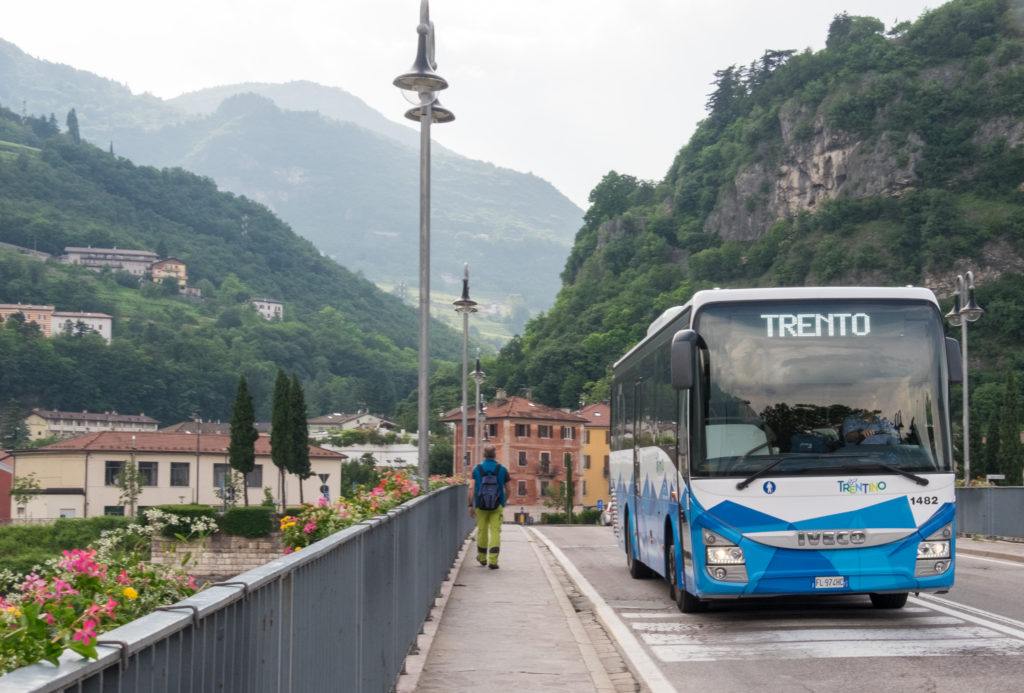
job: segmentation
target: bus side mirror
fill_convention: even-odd
[[[947,337],[945,339],[947,366],[950,384],[961,384],[963,381],[962,356],[959,343],[955,338]]]
[[[695,379],[696,367],[695,357],[699,336],[694,330],[685,329],[679,331],[674,335],[671,346],[671,380],[673,388],[680,390],[689,389],[693,387]]]

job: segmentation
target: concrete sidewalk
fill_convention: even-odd
[[[475,559],[475,545],[468,551],[443,615],[416,690],[422,693],[507,690],[589,692],[606,689],[607,673],[596,668],[589,643],[577,644],[579,627],[563,609],[564,593],[557,594],[527,532],[519,525],[503,525],[500,570],[492,570],[479,566]]]
[[[956,545],[957,551],[966,554],[1012,561],[1024,562],[1024,542],[1017,542],[988,539],[975,539],[963,536],[958,536]]]

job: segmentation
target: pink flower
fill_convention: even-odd
[[[85,609],[84,614],[87,617],[91,619],[96,618],[100,616],[102,612],[102,607],[94,603]]]
[[[199,587],[193,575],[189,575],[187,584],[188,588],[194,590],[198,590]]]
[[[122,569],[116,579],[119,584],[126,585],[130,585],[132,581],[127,574],[125,569]]]
[[[327,499],[322,496],[318,499],[317,503],[318,507],[326,507],[328,504]]]
[[[59,598],[66,595],[73,595],[78,594],[78,591],[67,582],[59,578],[54,578],[53,583],[54,592],[55,596]]]
[[[315,521],[308,521],[303,528],[303,532],[307,534],[311,534],[313,532],[317,529],[317,525]]]
[[[42,618],[48,625],[53,626],[55,622],[54,616],[51,613],[47,612],[42,615]]]
[[[294,549],[290,546],[286,546],[283,553],[286,555],[293,553]]]
[[[83,550],[76,549],[62,551],[64,557],[59,563],[60,567],[66,570],[90,576],[99,577],[105,577],[106,573],[106,566],[100,564],[95,561],[96,549]]]
[[[114,611],[119,603],[109,596],[107,602],[104,609],[108,617],[113,618],[115,615]]]
[[[81,629],[77,629],[72,639],[79,641],[88,646],[94,644],[96,637],[96,621],[90,619],[85,621]]]

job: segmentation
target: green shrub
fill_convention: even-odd
[[[600,524],[601,511],[600,511],[595,508],[588,508],[576,514],[574,522],[580,524]]]
[[[567,517],[565,513],[554,512],[556,513],[541,513],[541,517],[540,520],[541,524],[567,524]]]
[[[297,516],[302,513],[305,507],[306,506],[289,506],[285,508],[285,515],[293,516]]]
[[[219,527],[225,534],[252,538],[268,536],[275,529],[274,513],[273,508],[262,506],[251,506],[247,507],[232,507],[219,520]]]
[[[21,574],[29,571],[32,567],[52,558],[59,557],[61,551],[74,548],[84,548],[98,540],[102,531],[127,525],[131,519],[123,517],[100,516],[88,518],[62,518],[51,524],[11,525],[0,527],[0,570],[5,569]]]
[[[168,505],[156,506],[156,509],[175,516],[183,518],[187,518],[208,517],[216,520],[218,516],[214,507],[207,505],[181,504],[177,505]],[[189,529],[186,525],[179,523],[175,523],[166,525],[161,534],[166,537],[172,538],[180,534],[189,534]]]

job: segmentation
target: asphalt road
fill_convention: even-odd
[[[558,546],[638,640],[660,670],[678,690],[735,691],[862,691],[880,688],[891,691],[973,691],[1020,690],[1024,679],[1024,563],[958,556],[956,585],[947,595],[913,597],[902,611],[873,610],[867,597],[838,597],[817,599],[762,599],[720,604],[704,614],[682,615],[669,598],[667,586],[661,579],[632,580],[627,573],[624,557],[609,527],[545,527],[540,531]]]

